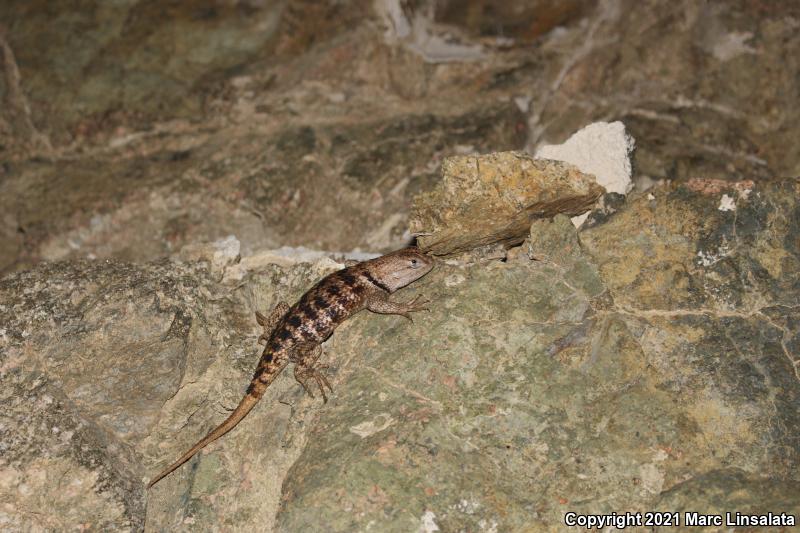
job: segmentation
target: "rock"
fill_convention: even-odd
[[[191,261],[207,261],[212,271],[221,274],[229,267],[235,266],[241,259],[240,250],[241,244],[235,236],[231,235],[225,238],[210,243],[192,244],[183,247],[180,252],[179,256],[182,260]]]
[[[595,5],[582,2],[490,2],[479,0],[361,2],[358,8],[301,0],[284,7],[252,1],[208,8],[193,5],[164,8],[139,0],[116,4],[87,0],[82,10],[37,0],[8,0],[0,4],[0,19],[7,22],[6,40],[18,67],[17,84],[0,78],[0,204],[0,268],[4,272],[28,268],[42,260],[92,258],[146,261],[168,256],[188,244],[236,236],[244,254],[284,246],[339,250],[385,251],[408,242],[407,219],[413,195],[433,188],[441,161],[445,156],[537,147],[564,141],[580,127],[601,119],[622,121],[637,143],[634,180],[644,187],[661,181],[700,178],[738,180],[800,174],[800,151],[787,149],[800,135],[800,119],[795,91],[799,65],[784,59],[800,45],[794,22],[799,13],[794,3],[707,5],[685,0],[660,5],[614,0]],[[48,150],[16,149],[40,133]],[[27,108],[22,127],[13,115]]]
[[[271,41],[278,29],[278,7],[266,4],[251,3],[246,18],[233,6],[202,7],[182,4],[166,10],[137,1],[111,5],[90,1],[85,10],[61,9],[38,9],[30,3],[11,1],[0,6],[0,19],[10,23],[9,40],[21,63],[23,87],[33,103],[33,116],[36,122],[46,124],[48,134],[61,145],[75,137],[89,136],[107,127],[142,126],[155,119],[192,118],[202,112],[203,100],[212,85],[219,82],[219,72],[234,68],[252,54],[273,47]],[[171,62],[163,55],[168,49],[174,54]]]
[[[274,131],[257,131],[231,126],[203,135],[179,134],[167,143],[146,137],[89,160],[23,162],[10,167],[8,178],[0,181],[0,210],[8,214],[0,220],[0,270],[23,269],[43,259],[53,261],[74,258],[115,258],[132,261],[154,260],[171,254],[185,246],[236,236],[242,255],[252,255],[254,251],[288,246],[338,250],[386,250],[402,247],[410,238],[405,234],[408,206],[415,194],[432,186],[443,155],[468,146],[468,151],[517,148],[525,141],[516,128],[524,119],[512,103],[469,110],[459,115],[407,114],[356,123],[297,127],[281,125]]]
[[[546,160],[535,160],[520,152],[505,152],[478,156],[459,156],[446,159],[442,166],[442,182],[431,192],[417,196],[409,224],[411,231],[419,235],[418,243],[421,248],[435,255],[448,255],[495,243],[514,245],[523,241],[533,219],[551,217],[563,212],[573,216],[587,211],[604,190],[596,184],[593,177],[582,173],[570,164]]]
[[[333,256],[341,256],[345,262],[352,261],[358,262],[376,257],[381,254],[359,252],[341,253],[334,253],[317,250],[313,250],[303,247],[283,247],[273,250],[264,250],[243,258],[240,263],[229,268],[225,273],[225,281],[238,281],[244,278],[249,272],[262,269],[270,265],[276,265],[288,267],[301,263],[321,262],[334,269],[343,267],[344,263],[336,263],[328,257]]]
[[[162,404],[174,395],[181,380],[195,372],[186,365],[187,349],[208,340],[193,320],[215,307],[194,289],[207,285],[201,270],[167,263],[140,268],[118,263],[45,264],[35,270],[4,278],[0,283],[0,321],[3,325],[0,340],[0,392],[4,406],[0,428],[2,448],[0,455],[0,522],[6,530],[64,530],[79,527],[107,530],[141,530],[145,520],[145,495],[142,484],[141,443],[152,431]]]
[[[797,372],[798,322],[798,180],[761,182],[735,200],[736,211],[718,210],[723,191],[711,183],[655,188],[648,194],[635,193],[614,212],[592,217],[578,234],[564,216],[533,222],[527,250],[507,261],[441,262],[431,274],[396,296],[403,300],[422,293],[433,301],[430,312],[407,319],[362,313],[340,327],[324,347],[335,393],[326,405],[305,396],[288,371],[279,378],[256,409],[234,430],[145,494],[145,480],[217,424],[240,399],[258,355],[254,310],[266,311],[279,300],[292,301],[335,265],[325,261],[286,268],[262,265],[229,286],[199,264],[162,262],[139,266],[110,263],[45,264],[0,282],[1,382],[6,409],[2,426],[2,520],[12,528],[63,528],[78,523],[105,529],[256,528],[276,531],[389,529],[502,530],[562,528],[565,512],[680,510],[697,501],[699,511],[796,512],[800,504],[798,491],[800,379]],[[60,513],[33,517],[18,511],[45,501]]]
[[[486,55],[482,47],[478,44],[458,42],[450,35],[442,35],[436,31],[430,19],[424,16],[413,15],[409,18],[400,0],[380,0],[375,3],[375,8],[381,16],[386,27],[385,38],[388,44],[401,44],[413,53],[417,54],[425,61],[431,63],[444,63],[485,59]]]
[[[477,39],[483,39],[489,42],[493,40],[500,45],[510,46],[514,44],[532,44],[549,32],[576,22],[590,14],[590,6],[577,0],[566,0],[556,4],[543,0],[511,0],[500,3],[489,0],[449,0],[444,2],[433,2],[433,12],[435,22],[449,24],[442,29],[453,31],[453,25],[457,30],[462,30]],[[427,2],[420,2],[421,6],[425,6]]]
[[[559,145],[545,145],[537,149],[536,158],[557,160],[573,164],[582,172],[593,175],[599,184],[608,192],[627,194],[633,187],[631,180],[632,168],[630,158],[635,145],[634,139],[627,134],[623,123],[618,121],[613,123],[599,122],[588,125],[572,135],[567,141]]]
[[[748,314],[762,300],[793,306],[794,272],[798,265],[790,235],[795,231],[793,201],[781,196],[794,196],[798,190],[798,180],[785,179],[754,186],[751,181],[741,185],[727,181],[724,190],[718,180],[696,180],[673,189],[661,188],[652,191],[653,199],[638,195],[634,205],[621,208],[615,214],[598,221],[580,233],[582,246],[593,251],[595,261],[608,279],[608,286],[618,305],[630,308],[644,307],[673,310],[688,306],[722,312],[745,309]],[[719,210],[720,200],[727,192],[738,188],[747,192],[737,195],[736,210]]]
[[[793,282],[800,250],[778,244],[796,241],[797,180],[767,183],[739,204],[736,213],[717,211],[718,197],[697,195],[684,188],[654,190],[655,202],[639,194],[617,212],[578,234],[581,246],[559,247],[576,240],[574,227],[564,217],[534,222],[531,240],[550,260],[439,266],[417,289],[435,300],[432,313],[414,321],[417,328],[388,328],[366,316],[352,348],[341,334],[333,337],[330,349],[350,360],[363,360],[352,368],[286,479],[277,530],[352,531],[366,526],[381,529],[497,530],[562,529],[565,512],[594,513],[622,510],[687,509],[694,494],[701,509],[794,512],[800,505],[796,474],[800,448],[796,433],[800,391],[795,358],[788,348],[800,332],[791,315],[797,312],[798,291]],[[696,250],[731,238],[729,263],[708,268],[697,262]],[[749,283],[747,301],[729,300],[723,286]],[[660,275],[683,271],[685,280]],[[734,493],[726,489],[725,480],[733,482]]]
[[[5,407],[0,416],[0,523],[6,529],[71,529],[79,525],[90,529],[119,530],[175,529],[203,519],[197,500],[207,484],[225,481],[206,468],[219,469],[218,457],[190,465],[147,495],[146,480],[224,418],[226,409],[240,400],[259,355],[256,339],[260,333],[254,317],[255,310],[268,311],[278,299],[294,299],[312,281],[337,268],[332,262],[298,266],[292,276],[275,267],[261,266],[255,283],[251,274],[245,291],[217,282],[220,276],[207,262],[183,262],[164,261],[140,266],[110,262],[45,263],[33,270],[6,277],[0,283],[0,394]],[[253,425],[244,440],[228,439],[227,451],[236,455],[234,471],[252,463],[252,472],[275,473],[247,482],[248,495],[234,502],[223,497],[205,510],[213,515],[270,522],[280,494],[280,481],[299,447],[286,441],[289,408],[278,408],[278,398],[290,381],[272,387],[265,404],[273,406],[247,418]],[[260,453],[270,439],[284,452]],[[47,513],[29,512],[36,507],[49,509]],[[294,422],[302,424],[303,415],[295,413]],[[196,489],[186,491],[186,481]]]
[[[597,181],[607,192],[625,195],[633,188],[631,177],[632,173],[631,156],[635,143],[634,139],[628,135],[621,121],[612,123],[599,122],[588,125],[572,135],[566,142],[560,145],[546,145],[537,149],[535,157],[563,161],[574,165],[583,172],[594,176]],[[579,228],[589,214],[585,213],[572,219],[575,226]]]
[[[530,237],[526,241],[526,254],[528,258],[539,261],[545,261],[563,266],[568,266],[578,258],[582,256],[576,230],[571,232],[567,223],[571,223],[569,218],[564,215],[557,215],[551,219],[540,219],[533,222],[530,228]]]
[[[764,478],[758,475],[733,468],[724,468],[712,471],[678,484],[662,493],[657,502],[657,509],[669,509],[680,513],[681,524],[686,525],[686,513],[722,516],[722,525],[727,525],[728,520],[736,520],[736,514],[761,514],[773,513],[777,517],[791,515],[795,526],[800,515],[800,501],[796,496],[800,491],[800,482],[787,480],[783,482]],[[757,530],[774,531],[786,531],[785,527],[775,527],[765,528],[761,526]],[[693,528],[698,531],[718,531],[724,528]]]

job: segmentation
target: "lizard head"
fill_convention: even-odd
[[[366,262],[372,276],[381,282],[391,293],[415,281],[431,271],[434,265],[434,259],[424,253],[418,248],[413,246],[404,248]]]

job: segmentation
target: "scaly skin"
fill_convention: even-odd
[[[387,296],[427,274],[433,267],[433,259],[425,255],[415,247],[408,247],[374,259],[362,262],[326,276],[302,296],[298,302],[290,307],[283,302],[279,303],[267,318],[256,312],[257,322],[266,329],[259,339],[267,342],[244,398],[228,418],[177,460],[150,481],[149,488],[194,456],[197,452],[235,427],[250,411],[264,394],[267,388],[290,362],[295,363],[294,376],[310,396],[314,397],[308,385],[309,378],[314,380],[326,402],[325,386],[333,390],[317,363],[322,351],[320,346],[333,332],[337,326],[354,314],[364,309],[383,314],[399,314],[411,320],[410,313],[426,309],[419,297],[407,303],[391,302]]]

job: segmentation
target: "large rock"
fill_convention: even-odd
[[[285,379],[271,388],[262,409],[248,417],[251,432],[230,434],[225,450],[235,458],[232,472],[266,473],[246,483],[248,496],[237,493],[232,499],[218,498],[206,517],[193,509],[193,487],[203,479],[222,484],[215,461],[191,464],[158,486],[149,502],[144,482],[225,417],[225,411],[240,400],[259,354],[254,310],[268,311],[279,299],[295,299],[310,282],[336,267],[326,260],[313,269],[304,264],[289,275],[273,265],[250,277],[246,288],[235,289],[238,279],[223,287],[216,282],[229,266],[223,263],[177,263],[167,261],[140,266],[103,262],[53,263],[0,281],[0,389],[3,401],[0,471],[0,522],[6,530],[65,530],[81,526],[91,529],[116,530],[173,529],[218,516],[221,521],[240,520],[243,524],[270,523],[279,500],[281,481],[303,439],[289,442],[291,408],[278,402],[294,381]],[[218,255],[216,245],[198,256]],[[302,412],[291,418],[292,424],[302,424]]]
[[[198,289],[209,284],[202,270],[165,264],[136,267],[112,263],[50,264],[0,281],[0,392],[3,401],[0,500],[0,524],[7,530],[64,530],[79,527],[108,530],[141,529],[144,523],[145,497],[141,482],[142,464],[138,447],[156,423],[161,406],[174,394],[182,379],[193,376],[186,363],[187,351],[195,342],[213,344],[197,320],[215,306]],[[193,302],[186,299],[187,293],[196,296]],[[211,360],[194,361],[207,366]]]
[[[718,194],[705,196],[686,189],[654,191],[654,200],[642,195],[605,220],[590,217],[594,227],[580,233],[580,247],[568,244],[575,232],[565,218],[550,229],[545,221],[534,223],[536,242],[567,243],[567,253],[556,250],[534,262],[519,256],[513,262],[445,267],[426,282],[437,303],[422,335],[412,329],[401,338],[392,331],[367,330],[363,343],[380,335],[381,341],[368,346],[369,363],[347,379],[358,386],[340,393],[339,402],[324,417],[324,430],[317,432],[289,473],[279,523],[282,531],[313,529],[323,523],[340,532],[372,525],[382,530],[461,529],[517,531],[532,525],[559,530],[566,512],[590,513],[668,509],[708,512],[800,512],[800,493],[796,492],[800,445],[795,430],[800,399],[795,343],[800,332],[793,318],[798,302],[797,181],[772,182],[738,198],[736,211],[720,211]],[[721,498],[719,488],[726,469],[735,468],[736,498]],[[711,248],[716,254],[725,240],[725,257],[710,265],[701,260]],[[679,494],[692,494],[691,507]],[[776,501],[764,494],[783,494]]]
[[[363,313],[340,327],[325,347],[335,393],[327,405],[304,396],[289,374],[280,377],[257,408],[234,430],[145,494],[144,481],[218,423],[241,396],[258,355],[253,312],[296,297],[333,265],[264,268],[230,278],[192,263],[45,265],[2,281],[2,388],[8,405],[3,424],[3,521],[12,528],[63,528],[79,523],[106,529],[246,529],[351,531],[369,528],[385,531],[562,529],[565,513],[666,510],[800,513],[798,416],[800,401],[798,372],[797,273],[800,269],[798,181],[789,179],[724,189],[717,181],[656,190],[591,215],[579,234],[563,217],[533,224],[531,241],[504,262],[442,263],[428,276],[396,296],[402,300],[421,293],[432,299],[431,312],[418,314],[413,321]],[[43,516],[25,512],[43,501],[64,512]]]

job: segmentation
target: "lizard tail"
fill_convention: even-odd
[[[264,394],[265,390],[280,372],[288,361],[281,364],[276,361],[264,366],[260,365],[248,388],[247,393],[227,419],[209,433],[185,453],[180,458],[151,479],[147,486],[148,489],[190,459],[199,451],[212,442],[224,435],[236,426],[251,410],[258,402]]]

